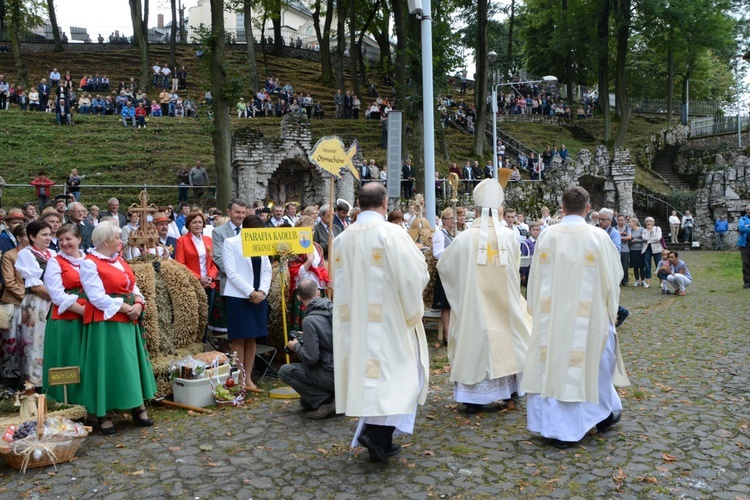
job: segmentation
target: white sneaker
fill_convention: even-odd
[[[636,287],[642,286],[640,284],[640,281],[635,281],[633,285],[631,286]]]
[[[650,284],[648,283],[644,283],[642,286],[645,288],[650,288]]]

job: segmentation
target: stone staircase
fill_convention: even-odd
[[[680,149],[680,145],[665,145],[664,149],[657,153],[652,163],[652,170],[657,173],[675,190],[691,190],[690,185],[684,181],[673,172],[673,163],[678,154]]]
[[[635,214],[639,221],[641,226],[645,227],[645,218],[649,216],[653,217],[655,221],[655,225],[661,228],[664,240],[666,243],[669,250],[684,251],[689,250],[692,246],[688,243],[681,242],[676,244],[671,242],[670,232],[667,214],[660,211],[654,211],[648,212],[642,209],[635,209]]]

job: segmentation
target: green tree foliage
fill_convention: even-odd
[[[13,54],[16,67],[16,75],[18,84],[24,87],[28,84],[27,70],[24,62],[20,44],[23,37],[30,33],[32,29],[42,25],[43,24],[42,17],[45,10],[46,6],[43,0],[6,0],[5,7],[5,14],[4,23],[10,35],[11,43],[11,50]]]

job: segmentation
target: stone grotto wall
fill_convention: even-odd
[[[232,153],[233,178],[235,189],[235,194],[249,202],[261,200],[283,203],[287,201],[299,201],[303,204],[315,204],[326,203],[329,197],[329,182],[307,158],[313,146],[309,119],[304,115],[295,115],[289,114],[281,122],[280,139],[266,139],[258,129],[248,128],[239,130],[233,137]],[[354,179],[351,173],[346,170],[342,179],[336,183],[336,198],[343,198],[350,202],[354,202]],[[361,163],[361,157],[355,155],[355,164]]]

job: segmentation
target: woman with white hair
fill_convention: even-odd
[[[663,237],[661,228],[655,225],[654,217],[646,217],[644,221],[646,227],[643,230],[643,246],[641,251],[644,257],[644,273],[643,288],[649,288],[650,284],[650,280],[652,273],[652,255],[655,267],[658,263],[663,248],[661,242]]]
[[[107,411],[115,409],[131,409],[133,421],[137,426],[145,427],[153,425],[146,412],[144,401],[153,397],[157,391],[152,368],[145,346],[142,326],[138,323],[143,310],[144,298],[136,284],[136,278],[131,268],[118,254],[121,246],[121,231],[116,222],[103,221],[93,230],[92,239],[94,248],[82,262],[80,268],[80,279],[88,301],[85,308],[81,365],[81,389],[83,403],[89,413],[98,417],[100,431],[107,436],[116,433],[111,417],[107,417]]]

